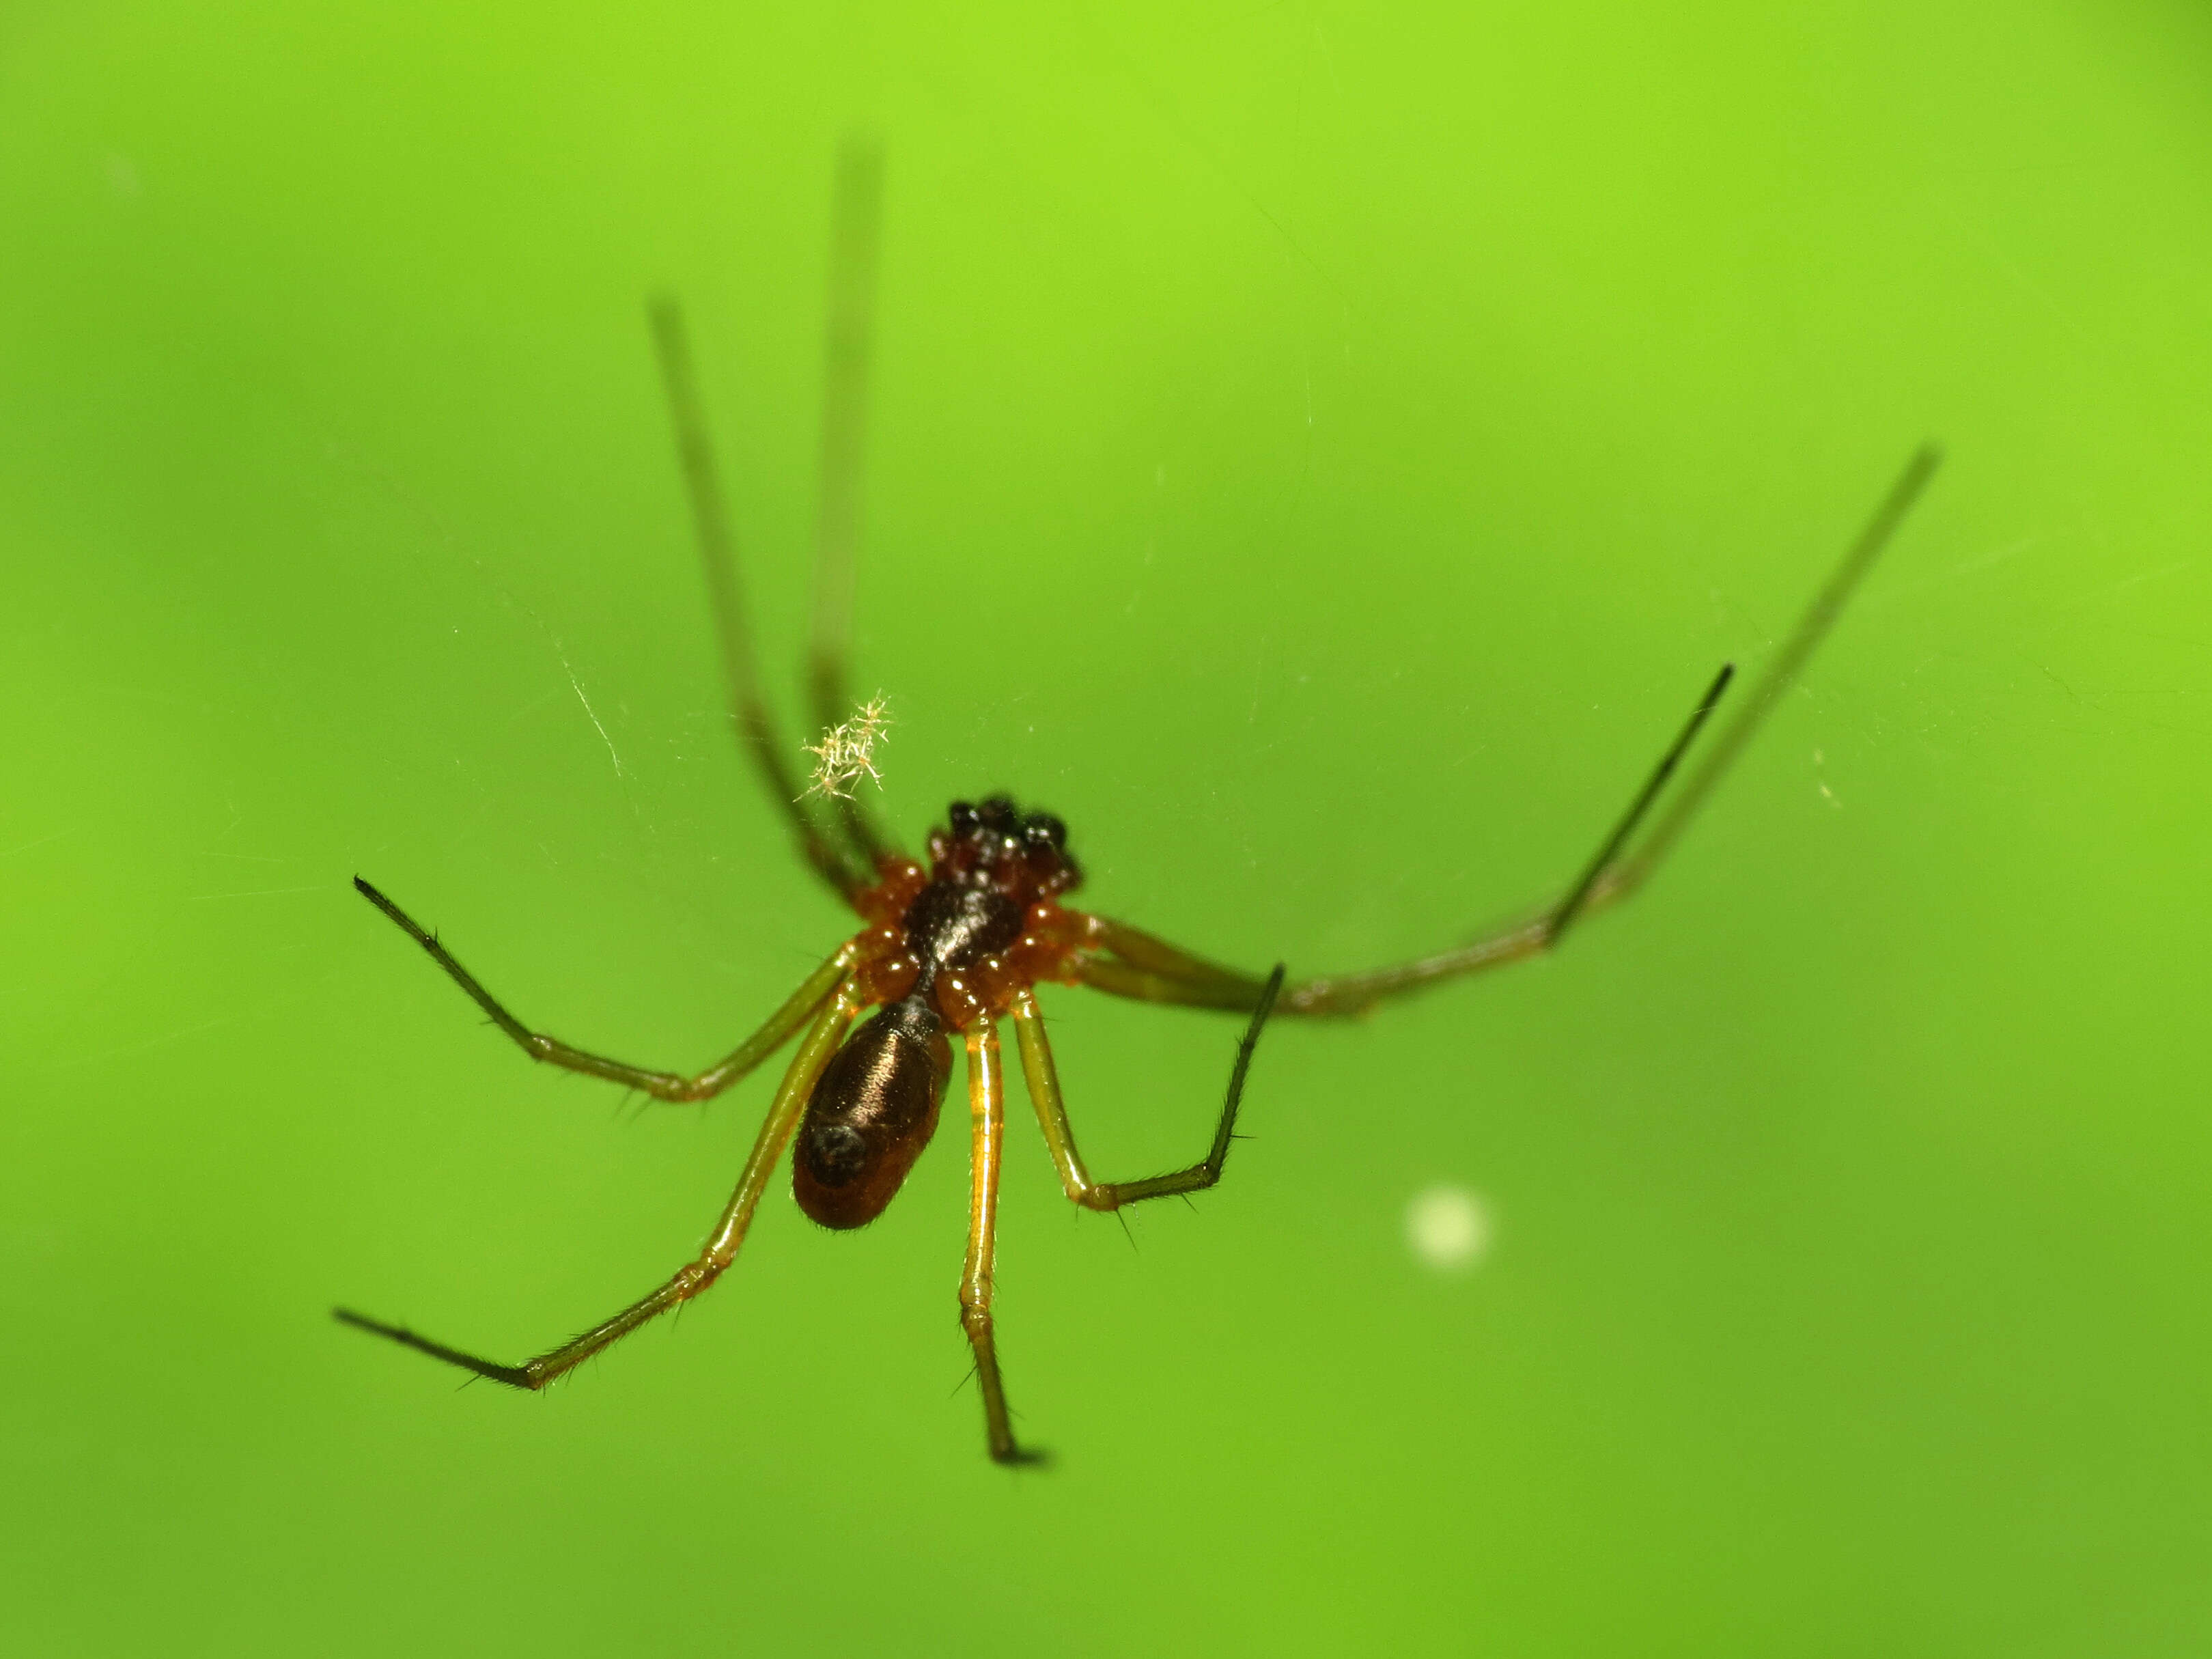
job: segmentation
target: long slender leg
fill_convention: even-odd
[[[1264,982],[1238,1050],[1212,1146],[1205,1159],[1183,1170],[1132,1182],[1099,1182],[1091,1178],[1076,1146],[1041,1013],[1031,992],[1023,991],[1012,1006],[1025,1078],[1049,1152],[1070,1200],[1084,1207],[1103,1212],[1152,1198],[1202,1190],[1218,1182],[1231,1142],[1249,1067],[1261,1033],[1283,988],[1284,969],[1279,963]]]
[[[875,880],[874,866],[861,851],[816,817],[797,787],[789,761],[759,683],[728,520],[708,439],[681,311],[672,298],[664,296],[653,302],[652,322],[723,659],[726,696],[738,734],[781,811],[788,818],[805,856],[817,871],[847,898]]]
[[[524,1026],[457,961],[436,938],[368,881],[356,876],[356,889],[416,943],[531,1059],[623,1084],[665,1102],[700,1101],[722,1091],[744,1076],[812,1018],[850,968],[857,952],[849,942],[816,969],[757,1031],[720,1062],[691,1077],[641,1067],[590,1053]]]
[[[336,1319],[509,1386],[536,1391],[666,1310],[701,1294],[731,1265],[746,1234],[751,1218],[822,1071],[836,1048],[860,1006],[854,984],[847,978],[816,1017],[776,1094],[732,1197],[701,1255],[649,1295],[569,1341],[517,1365],[502,1364],[436,1342],[409,1330],[345,1309],[333,1309]]]
[[[992,1310],[996,1214],[1004,1138],[1002,1061],[994,1024],[985,1019],[967,1033],[971,1128],[971,1188],[969,1242],[960,1292],[961,1322],[974,1355],[975,1371],[985,1411],[989,1455],[1004,1465],[1044,1462],[1043,1453],[1020,1448],[1013,1435],[995,1347]]]
[[[1262,980],[1199,957],[1127,924],[1092,913],[1087,917],[1090,940],[1111,954],[1086,956],[1077,965],[1082,981],[1096,988],[1138,1000],[1206,1006],[1244,1012],[1255,1006]]]
[[[1933,477],[1943,457],[1938,446],[1927,442],[1916,452],[1788,638],[1747,695],[1640,847],[1618,865],[1604,884],[1606,900],[1618,900],[1633,891],[1655,869],[1828,634],[1856,591]]]
[[[1567,894],[1547,918],[1547,945],[1556,947],[1577,917],[1585,910],[1601,878],[1613,867],[1621,850],[1636,830],[1724,694],[1735,674],[1734,664],[1724,664],[1691,715],[1614,828]]]
[[[1622,852],[1704,721],[1729,678],[1723,670],[1623,817],[1566,897],[1461,946],[1380,969],[1300,981],[1285,988],[1280,1000],[1284,1013],[1313,1016],[1355,1015],[1382,999],[1534,956],[1554,945],[1574,921],[1630,896],[1651,875],[1829,630],[1931,477],[1942,457],[1931,444],[1915,453],[1786,641],[1639,844]],[[1083,981],[1103,991],[1143,1000],[1243,1010],[1255,1006],[1261,981],[1202,959],[1122,923],[1094,916],[1091,936],[1104,951],[1078,966]]]
[[[1732,664],[1721,670],[1628,806],[1565,896],[1543,914],[1471,945],[1407,964],[1338,978],[1305,981],[1288,988],[1282,1000],[1285,1012],[1311,1015],[1357,1012],[1384,994],[1554,947],[1575,920],[1587,910],[1617,858],[1715,708],[1735,673]],[[1263,982],[1180,951],[1124,923],[1094,915],[1089,919],[1091,939],[1113,954],[1082,961],[1077,971],[1093,988],[1140,1000],[1243,1010],[1255,1006]]]
[[[854,712],[846,672],[850,649],[855,563],[860,540],[883,176],[882,148],[870,137],[849,133],[840,145],[834,197],[809,672],[814,720],[823,731],[837,726]],[[890,846],[860,798],[846,793],[832,797],[845,835],[874,863]]]

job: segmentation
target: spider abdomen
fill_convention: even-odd
[[[886,1007],[860,1027],[833,1058],[815,1086],[795,1138],[793,1159],[793,1194],[803,1212],[823,1226],[841,1230],[861,1227],[878,1217],[891,1200],[935,1128],[951,1067],[951,1054],[941,1021],[924,997],[913,996]]]

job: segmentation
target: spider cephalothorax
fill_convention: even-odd
[[[868,1001],[892,1004],[925,998],[946,1030],[964,1031],[980,1018],[1002,1015],[1016,994],[1041,981],[1067,979],[1088,937],[1088,917],[1058,904],[1056,896],[1079,886],[1082,872],[1067,851],[1065,823],[1048,812],[1024,812],[1006,796],[994,795],[979,803],[952,802],[946,825],[928,836],[929,866],[907,858],[888,857],[879,861],[879,882],[854,898],[854,906],[872,926],[856,937],[861,994]]]

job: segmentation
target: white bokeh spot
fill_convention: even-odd
[[[1495,1231],[1487,1206],[1475,1193],[1457,1185],[1437,1184],[1418,1192],[1407,1204],[1405,1222],[1407,1241],[1411,1252],[1420,1263],[1439,1273],[1464,1272],[1473,1267],[1488,1252]]]

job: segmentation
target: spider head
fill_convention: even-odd
[[[1074,889],[1083,879],[1079,866],[1066,849],[1066,828],[1060,818],[1042,811],[1024,811],[1006,795],[992,795],[979,802],[955,801],[949,807],[947,828],[932,831],[929,842],[933,880],[949,880],[962,885],[994,888],[1025,907],[1037,899]]]

